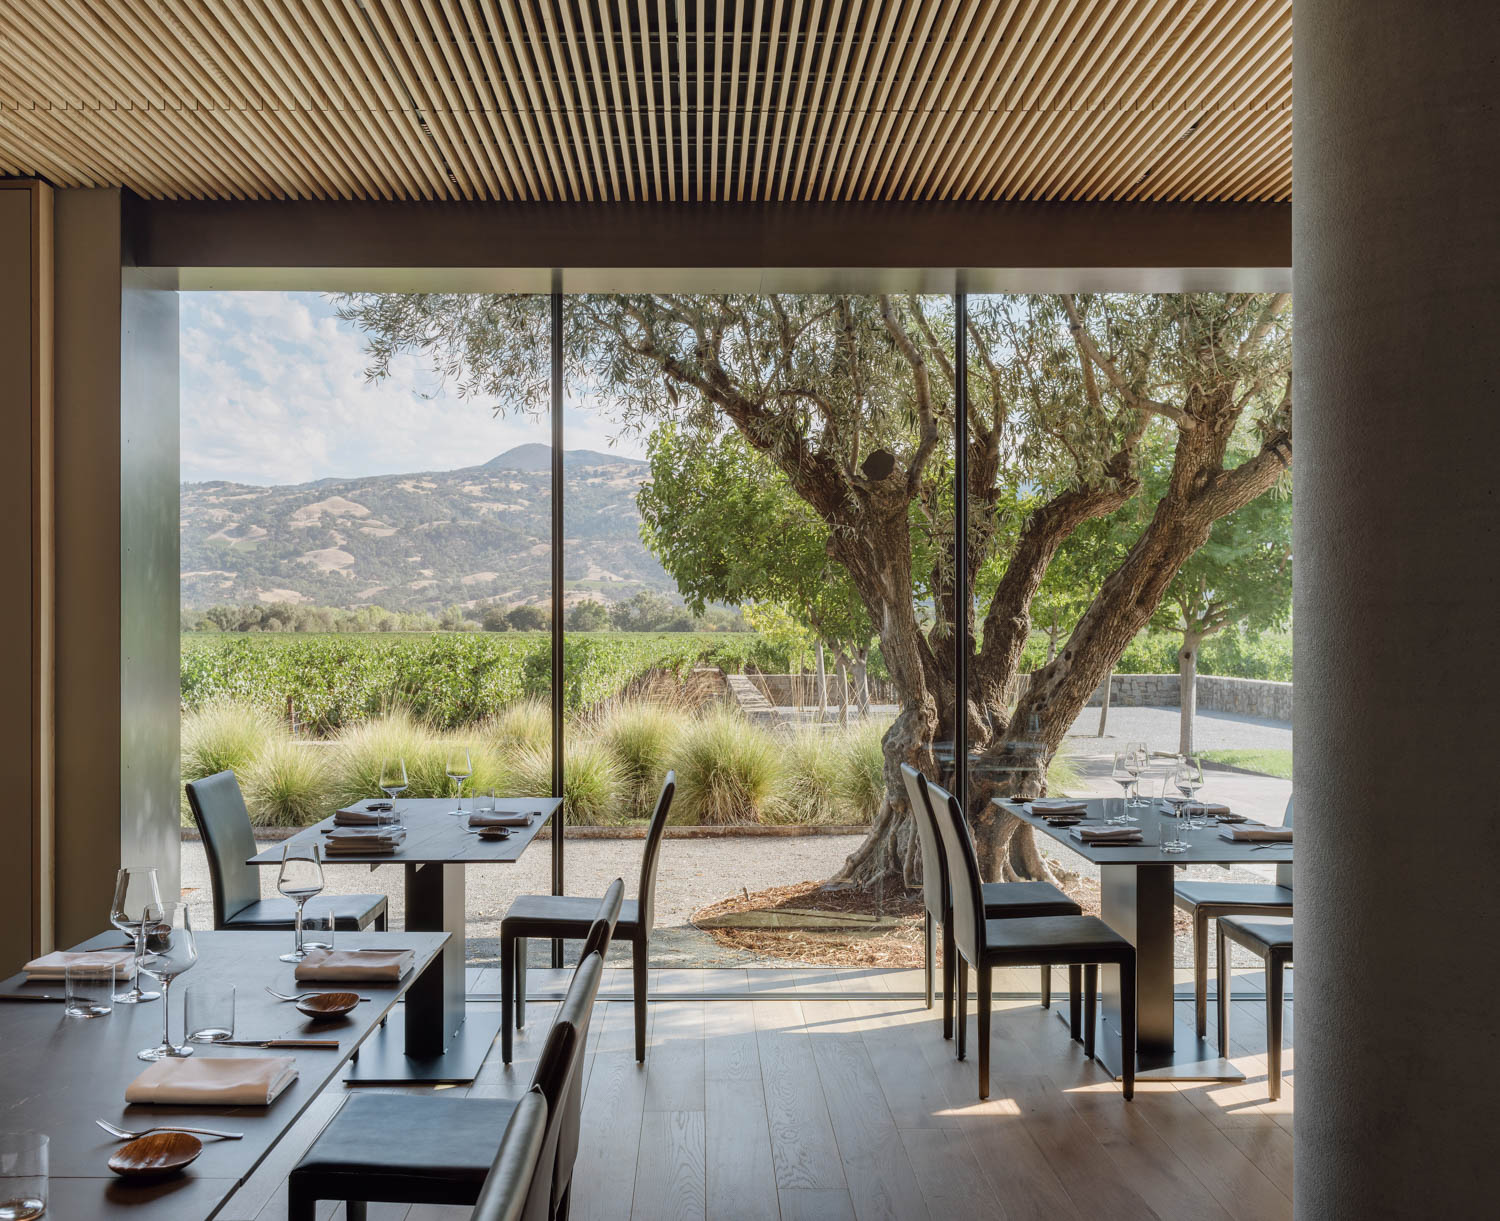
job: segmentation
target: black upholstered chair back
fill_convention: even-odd
[[[919,842],[922,860],[922,877],[924,906],[935,921],[945,920],[948,901],[948,884],[942,847],[939,841],[939,832],[934,820],[927,780],[923,774],[904,762],[900,768]]]
[[[601,959],[605,958],[612,939],[623,901],[623,879],[617,878],[609,886],[586,936],[579,957],[580,962],[591,953],[598,953]]]
[[[574,1067],[562,1088],[555,1161],[554,1208],[569,1188],[580,1141],[582,1099],[584,1077],[581,1067],[592,1011],[602,976],[603,958],[599,953],[589,953],[577,965],[554,1026],[567,1026],[576,1033],[576,1046],[573,1053]]]
[[[637,903],[640,934],[645,935],[654,927],[654,900],[659,852],[675,791],[675,771],[668,770],[648,830],[642,864]]]
[[[1276,884],[1293,890],[1293,864],[1289,862],[1277,863],[1276,872]],[[1287,827],[1293,827],[1293,796],[1289,796],[1285,810],[1283,825]]]
[[[517,1105],[505,1129],[497,1155],[485,1180],[470,1221],[547,1221],[551,1202],[552,1166],[544,1162],[544,1148],[547,1141],[549,1111],[545,1095],[539,1087],[533,1086]]]
[[[974,850],[962,812],[955,798],[937,785],[928,784],[932,807],[942,839],[951,895],[953,937],[958,947],[970,961],[977,963],[984,944],[984,912],[981,879]]]
[[[227,770],[186,785],[188,800],[205,847],[212,887],[214,928],[223,928],[230,918],[261,898],[259,870],[245,862],[256,853],[250,818],[234,773]]]

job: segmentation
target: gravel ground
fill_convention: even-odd
[[[1101,750],[1113,751],[1126,741],[1144,740],[1152,750],[1176,750],[1179,739],[1180,713],[1178,707],[1111,707],[1106,722],[1106,736],[1097,738],[1100,709],[1096,707],[1084,710],[1069,732],[1070,745],[1081,751],[1087,742],[1099,743]],[[1194,742],[1200,750],[1240,749],[1292,749],[1292,726],[1286,722],[1223,712],[1199,710],[1194,721]]]

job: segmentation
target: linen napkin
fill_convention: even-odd
[[[120,972],[127,972],[134,956],[133,950],[101,950],[76,952],[55,951],[26,963],[23,969],[29,980],[64,980],[66,966],[101,967],[115,966]]]
[[[1034,800],[1026,804],[1032,814],[1041,815],[1080,813],[1087,811],[1087,803],[1081,800],[1065,798],[1045,798]]]
[[[289,1057],[219,1057],[195,1056],[189,1059],[164,1059],[151,1064],[132,1081],[124,1093],[127,1103],[193,1106],[265,1106],[275,1100],[298,1076],[295,1058]]]
[[[336,950],[313,950],[297,965],[294,973],[297,981],[397,981],[411,971],[414,965],[414,952],[410,950]]]
[[[1184,814],[1192,816],[1220,817],[1231,813],[1230,808],[1226,805],[1218,803],[1193,801],[1184,804],[1183,809]]]
[[[1253,822],[1247,822],[1239,825],[1219,828],[1219,837],[1232,842],[1293,842],[1293,827],[1273,827]]]
[[[1142,842],[1141,832],[1138,828],[1129,826],[1078,826],[1070,829],[1069,836],[1084,844],[1135,843]]]
[[[477,811],[469,815],[468,825],[472,827],[496,826],[501,827],[522,827],[531,825],[532,816],[530,813],[518,813],[499,811]]]
[[[394,809],[373,810],[368,808],[373,802],[365,801],[352,806],[338,809],[334,816],[334,825],[338,827],[356,827],[380,825],[383,819],[388,822],[395,817]],[[389,803],[374,802],[373,804],[384,805]]]
[[[368,853],[393,852],[405,841],[406,833],[403,828],[391,827],[382,828],[367,827],[363,828],[341,828],[327,832],[324,847],[325,855],[334,856],[344,853],[363,854]]]

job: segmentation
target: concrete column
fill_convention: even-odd
[[[1496,973],[1500,960],[1500,839],[1494,797],[1500,690],[1500,225],[1500,6],[1489,0],[1417,5],[1389,0],[1298,0],[1295,15],[1295,558],[1297,866],[1296,1216],[1310,1220],[1490,1216],[1500,1195],[1500,1049]]]

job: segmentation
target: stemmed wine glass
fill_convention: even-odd
[[[279,956],[281,962],[298,963],[307,956],[308,949],[303,940],[303,915],[307,901],[321,892],[324,887],[319,845],[315,843],[296,845],[289,843],[284,846],[277,884],[278,892],[296,903],[293,950]]]
[[[395,809],[395,798],[408,788],[408,778],[404,758],[396,756],[383,759],[380,776],[379,786],[391,802],[392,808],[389,818],[391,824],[400,825],[400,818]],[[382,824],[388,820],[381,818]]]
[[[453,746],[448,752],[445,767],[446,775],[456,786],[457,808],[449,812],[454,816],[461,817],[465,815],[462,803],[463,783],[473,775],[472,759],[469,750],[462,746]]]
[[[1138,779],[1140,775],[1149,765],[1149,753],[1145,743],[1139,741],[1128,743],[1125,748],[1126,766],[1132,776]],[[1126,805],[1137,806],[1150,803],[1141,801],[1139,797],[1139,785],[1137,784],[1134,796],[1128,801]],[[1129,821],[1138,821],[1132,817]]]
[[[1130,804],[1130,794],[1132,789],[1138,782],[1138,777],[1129,770],[1128,756],[1122,752],[1114,755],[1111,778],[1122,787],[1126,807]],[[1137,821],[1122,808],[1122,812],[1114,817],[1107,819],[1108,823],[1117,825]]]
[[[188,906],[177,901],[147,908],[136,934],[136,955],[139,968],[162,983],[163,1035],[161,1045],[138,1052],[138,1059],[150,1061],[191,1056],[194,1048],[187,1045],[173,1045],[170,1040],[169,1021],[169,989],[173,980],[194,965],[197,959],[196,941]]]
[[[1188,798],[1177,790],[1176,781],[1176,766],[1163,775],[1161,796],[1176,820],[1181,820],[1183,808]],[[1192,845],[1180,835],[1181,822],[1174,823],[1173,838],[1161,841],[1160,847],[1164,852],[1175,853],[1185,851]],[[1177,762],[1181,764],[1181,756]]]
[[[110,916],[111,924],[135,943],[146,909],[161,910],[162,902],[155,867],[131,866],[118,869]],[[128,989],[114,996],[115,1003],[132,1004],[156,1000],[162,994],[140,990],[139,984],[139,962],[133,959],[131,981]]]
[[[1175,784],[1179,790],[1190,802],[1204,785],[1204,778],[1200,760],[1197,756],[1180,757],[1175,774]],[[1207,825],[1205,821],[1189,814],[1186,824],[1190,829],[1198,829]]]

